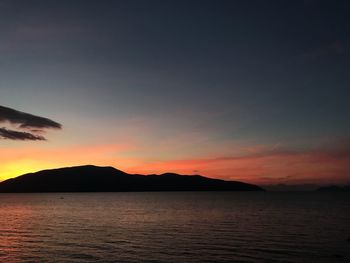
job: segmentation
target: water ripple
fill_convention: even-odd
[[[153,262],[323,262],[327,263],[348,262],[350,258],[349,245],[346,240],[350,235],[350,215],[343,212],[350,210],[350,195],[342,194],[331,195],[292,193],[279,195],[274,193],[194,193],[124,193],[66,194],[0,194],[1,201],[0,206],[0,262]]]

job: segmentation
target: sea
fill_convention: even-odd
[[[48,193],[26,194],[0,194],[0,262],[8,263],[17,262],[151,262],[300,262],[314,263],[350,262],[350,193],[310,192],[124,192],[117,193]]]

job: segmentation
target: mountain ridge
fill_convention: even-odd
[[[350,192],[350,185],[338,186],[340,185],[327,185],[329,186],[324,186],[320,187],[317,189],[316,190],[316,191],[325,192]]]
[[[198,175],[181,175],[174,173],[164,173],[160,175],[150,174],[152,175],[130,174],[110,166],[101,167],[93,165],[84,165],[82,166],[77,166],[60,168],[43,170],[36,172],[24,174],[17,177],[6,180],[0,183],[0,192],[14,193],[19,192],[109,192],[142,191],[265,191],[260,187],[255,185],[237,181],[228,181],[210,178]]]

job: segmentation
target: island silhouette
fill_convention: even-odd
[[[25,174],[11,179],[6,180],[0,183],[0,192],[6,193],[35,192],[115,192],[138,191],[264,191],[264,189],[256,185],[246,183],[237,181],[228,181],[209,178],[198,175],[181,175],[173,173],[166,173],[159,175],[151,175],[129,174],[120,170],[110,167],[100,167],[91,165],[71,167],[47,170],[43,170],[38,172]]]
[[[350,192],[350,185],[341,186],[335,185],[330,185],[328,186],[324,186],[317,189],[316,191],[329,192]]]

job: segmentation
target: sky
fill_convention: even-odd
[[[341,184],[350,182],[350,15],[350,2],[346,0],[329,1],[313,0],[236,1],[214,0],[130,0],[126,1],[90,0],[0,0],[0,180],[43,169],[89,164],[112,166],[130,173],[155,174],[174,172],[184,174],[196,174],[228,180],[237,180],[264,185],[275,184]]]

